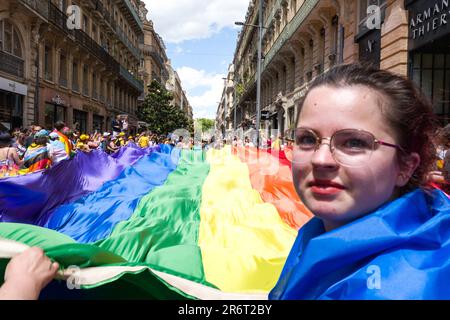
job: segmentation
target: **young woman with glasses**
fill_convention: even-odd
[[[435,160],[435,149],[433,144],[434,118],[431,106],[411,81],[389,72],[355,64],[337,66],[312,82],[303,102],[291,137],[294,141],[292,160],[293,178],[296,190],[305,205],[316,215],[301,228],[276,286],[268,296],[273,299],[450,299],[450,202],[444,192],[427,188],[427,175]]]

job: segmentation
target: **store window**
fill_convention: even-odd
[[[422,90],[425,95],[433,102],[434,113],[438,116],[443,125],[444,125],[450,122],[450,54],[416,53],[413,54],[412,73],[412,79]]]
[[[104,117],[103,116],[95,115],[94,113],[93,118],[93,130],[97,131],[98,132],[102,132],[103,130]]]
[[[65,107],[58,105],[47,103],[45,106],[45,127],[49,129],[54,128],[54,124],[58,121],[62,121],[65,122],[66,120],[65,111]]]
[[[87,133],[87,112],[85,112],[74,109],[73,112],[73,119],[74,127],[80,131],[80,133]]]
[[[14,128],[18,128],[22,127],[23,123],[23,96],[15,93],[0,90],[0,131],[5,129],[9,130],[13,130]]]

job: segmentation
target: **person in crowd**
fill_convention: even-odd
[[[281,139],[279,135],[278,134],[276,138],[271,144],[271,148],[274,150],[279,150],[281,149],[281,145],[282,143]]]
[[[129,136],[125,145],[127,145],[131,143],[132,143],[136,142],[134,141],[134,137],[133,136]]]
[[[15,148],[20,159],[23,159],[23,157],[26,151],[25,143],[26,137],[25,133],[23,133],[19,131],[14,135],[16,135],[16,139],[12,146],[13,147]]]
[[[122,123],[120,115],[117,115],[115,119],[113,119],[111,124],[113,133],[113,136],[117,136],[122,130]]]
[[[145,148],[149,147],[150,144],[148,135],[145,133],[141,135],[138,140],[138,144],[141,148]]]
[[[125,117],[122,122],[122,132],[126,133],[124,134],[127,135],[128,135],[129,124],[128,123],[128,117]]]
[[[107,147],[107,152],[110,154],[114,153],[120,149],[120,148],[121,147],[117,146],[117,142],[118,138],[114,136],[109,140],[109,143]]]
[[[105,152],[109,151],[108,150],[107,148],[109,143],[110,143],[110,133],[108,132],[104,132],[100,144],[100,149]]]
[[[274,135],[272,135],[267,139],[266,144],[267,148],[270,149],[272,148],[272,142],[274,138]]]
[[[124,132],[120,132],[118,135],[118,139],[116,141],[116,146],[120,148],[121,147],[125,145],[126,143],[125,134]]]
[[[67,128],[65,123],[62,121],[57,121],[55,124],[55,129],[52,131],[58,135],[60,141],[64,144],[65,150],[67,157],[71,157],[71,155],[73,151],[73,145],[70,141],[68,136],[64,133],[68,131],[64,129]]]
[[[87,146],[88,146],[90,150],[94,150],[99,148],[100,142],[98,141],[99,139],[98,134],[96,133],[93,135],[88,135]]]
[[[447,281],[450,270],[450,234],[446,226],[450,224],[450,200],[441,190],[428,188],[427,174],[436,160],[435,149],[433,142],[434,116],[431,105],[412,81],[385,70],[357,64],[337,66],[314,80],[309,87],[299,113],[294,134],[295,145],[291,155],[293,180],[297,192],[303,202],[315,216],[300,229],[277,284],[268,296],[272,299],[450,299],[450,288]]]
[[[49,156],[52,162],[52,164],[56,164],[64,160],[65,160],[69,159],[69,155],[67,153],[66,144],[62,141],[61,140],[60,136],[61,135],[56,132],[51,132],[49,135],[49,141],[47,145],[47,148]]]
[[[76,145],[76,149],[85,152],[90,152],[91,150],[91,149],[88,144],[89,140],[89,135],[83,134],[81,134],[78,140]]]
[[[176,147],[181,149],[185,147],[184,140],[183,142],[184,137],[183,136],[179,136],[178,140],[176,144]]]
[[[434,167],[432,169],[428,174],[429,182],[435,186],[440,188],[448,194],[450,194],[450,181],[448,178],[447,172],[445,168],[445,164],[449,165],[446,160],[446,155],[449,154],[450,146],[450,124],[445,127],[437,130],[436,141],[436,152],[437,160]]]
[[[10,260],[6,267],[3,284],[0,288],[0,300],[34,300],[38,299],[42,289],[45,288],[56,275],[59,268],[59,264],[51,260],[44,254],[43,250],[37,247],[32,247],[17,255]]]
[[[49,134],[48,130],[42,129],[34,135],[34,142],[28,147],[26,152],[24,156],[24,167],[28,168],[28,172],[33,172],[39,170],[47,169],[51,164],[51,160],[49,155],[47,146]]]
[[[253,147],[255,146],[253,142],[252,143],[247,135],[244,139],[244,146],[249,147]]]
[[[16,149],[17,148],[12,147],[12,137],[8,133],[0,134],[0,176],[6,176],[15,175],[24,162],[21,160]]]
[[[28,148],[34,141],[34,135],[42,129],[41,127],[36,125],[33,125],[29,127],[28,133],[27,137],[25,141],[25,147]]]

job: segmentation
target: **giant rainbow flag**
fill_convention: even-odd
[[[280,154],[246,148],[214,150],[181,150],[165,145],[143,149],[132,144],[111,157],[100,151],[76,154],[75,159],[64,161],[45,171],[0,180],[0,280],[10,258],[31,246],[41,246],[49,257],[60,263],[61,268],[56,279],[42,292],[41,298],[94,299],[110,298],[133,299],[266,299],[269,292],[275,285],[299,229],[312,216],[298,198],[292,184],[289,162]]]

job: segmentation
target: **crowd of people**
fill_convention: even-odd
[[[142,131],[138,134],[134,136],[128,133],[128,125],[118,124],[113,126],[112,132],[96,132],[92,134],[87,134],[72,130],[63,122],[59,120],[51,130],[37,125],[33,125],[25,129],[17,129],[10,133],[8,132],[0,133],[0,177],[12,176],[20,174],[30,173],[36,171],[46,169],[64,160],[70,159],[78,152],[89,152],[93,150],[99,149],[109,154],[115,153],[122,147],[132,143],[144,148],[163,143],[170,144],[183,148],[191,148],[190,143],[186,143],[182,141],[183,137],[176,139],[171,139],[165,135],[158,135],[146,130]]]

